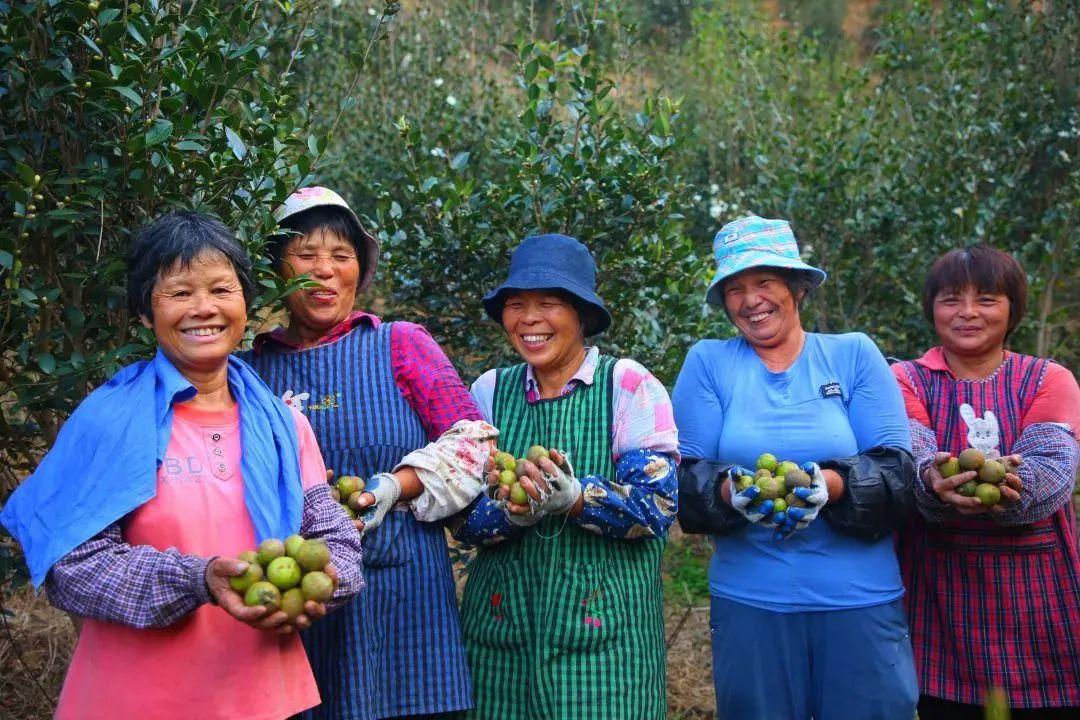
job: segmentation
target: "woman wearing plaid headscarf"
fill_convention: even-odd
[[[983,718],[981,706],[991,688],[1005,690],[1015,718],[1080,718],[1080,555],[1071,498],[1078,465],[1077,433],[1080,426],[1080,390],[1070,370],[1047,359],[1018,354],[1006,349],[1007,339],[1024,314],[1027,293],[1025,273],[1013,257],[990,246],[978,245],[945,253],[932,266],[923,289],[923,312],[942,342],[919,359],[893,365],[906,404],[920,480],[915,483],[916,513],[901,535],[900,554],[922,696],[918,707],[921,720],[959,720]],[[957,490],[976,476],[968,471],[944,477],[937,465],[971,446],[990,458],[1007,455],[1015,468],[1000,487],[1001,503],[989,506]]]
[[[715,549],[709,571],[714,680],[719,718],[806,720],[912,720],[917,694],[907,624],[901,603],[903,592],[892,536],[910,505],[914,471],[902,401],[885,361],[873,342],[861,333],[832,335],[804,332],[798,310],[808,291],[824,282],[825,273],[803,262],[788,222],[749,216],[723,226],[713,242],[718,268],[706,300],[723,308],[741,336],[726,340],[702,340],[690,349],[672,395],[684,463],[679,476],[679,521],[685,531],[713,534]],[[749,469],[764,452],[801,464],[802,473],[787,469],[798,481],[782,510],[755,485],[737,490],[732,480],[755,473]]]

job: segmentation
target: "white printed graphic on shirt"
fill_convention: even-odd
[[[968,428],[967,440],[968,445],[981,451],[988,457],[999,457],[999,426],[995,415],[989,410],[984,411],[983,418],[977,417],[972,406],[964,402],[959,408],[961,416],[964,420]]]
[[[310,398],[310,394],[306,392],[298,393],[294,394],[293,390],[286,390],[282,397],[285,404],[290,406],[301,412],[305,411],[304,402]]]

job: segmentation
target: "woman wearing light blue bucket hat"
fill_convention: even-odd
[[[908,629],[901,602],[903,592],[892,538],[912,504],[913,465],[903,404],[884,357],[863,333],[821,334],[803,330],[799,309],[808,292],[823,283],[827,274],[803,261],[788,222],[747,215],[722,227],[713,241],[717,269],[705,299],[723,308],[740,335],[729,340],[703,339],[690,349],[672,395],[684,463],[679,472],[679,520],[684,531],[711,534],[716,547],[709,569],[714,680],[719,718],[861,719],[911,720],[918,696]],[[787,475],[780,496],[773,481],[734,483],[763,467]],[[776,468],[776,459],[795,463]]]

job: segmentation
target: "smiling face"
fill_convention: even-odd
[[[317,341],[335,326],[347,318],[353,310],[361,268],[354,246],[344,237],[335,232],[318,229],[304,236],[291,239],[282,256],[282,275],[286,280],[305,273],[319,286],[297,291],[285,299],[290,313],[288,335],[306,344]]]
[[[228,357],[236,348],[243,335],[247,318],[247,309],[241,284],[231,263],[221,253],[205,252],[184,268],[179,262],[160,273],[150,295],[151,318],[141,317],[143,324],[154,331],[158,345],[176,368],[187,378],[217,372],[225,367]]]
[[[514,291],[507,299],[502,309],[502,323],[512,345],[521,357],[540,372],[571,365],[576,369],[584,352],[584,331],[581,319],[573,304],[562,294],[547,290]]]
[[[957,355],[973,357],[999,352],[1003,347],[1009,324],[1010,306],[1008,296],[1002,293],[983,292],[969,285],[961,289],[943,289],[934,296],[933,313],[935,329],[945,349]]]
[[[750,344],[756,347],[774,347],[781,344],[800,327],[798,301],[781,275],[774,271],[765,268],[747,270],[723,280],[724,305],[730,318]]]

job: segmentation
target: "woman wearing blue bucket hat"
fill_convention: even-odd
[[[680,523],[684,531],[712,534],[716,548],[709,568],[714,681],[720,718],[814,720],[909,720],[914,716],[917,694],[908,628],[901,603],[903,591],[892,538],[913,502],[911,485],[914,471],[903,404],[884,358],[866,334],[808,334],[801,325],[800,306],[809,291],[823,283],[826,273],[803,262],[788,222],[748,216],[723,226],[713,242],[717,268],[706,301],[723,308],[740,335],[728,340],[702,339],[690,349],[672,395],[685,464],[680,470]],[[779,509],[754,485],[739,491],[732,480],[756,473],[748,467],[773,465],[765,453],[801,464],[801,483]]]
[[[484,297],[485,312],[502,326],[523,364],[487,371],[472,387],[483,416],[500,430],[500,448],[522,459],[534,444],[550,449],[550,457],[521,461],[517,471],[528,496],[523,504],[513,503],[494,470],[489,475],[489,492],[480,498],[455,531],[456,538],[480,547],[470,569],[462,605],[462,621],[474,684],[476,708],[471,717],[494,720],[521,719],[657,720],[666,717],[664,632],[659,568],[667,531],[675,516],[678,451],[670,401],[662,384],[637,362],[605,356],[584,339],[609,327],[611,317],[595,290],[595,264],[586,246],[561,234],[526,238],[513,253],[508,279]]]

